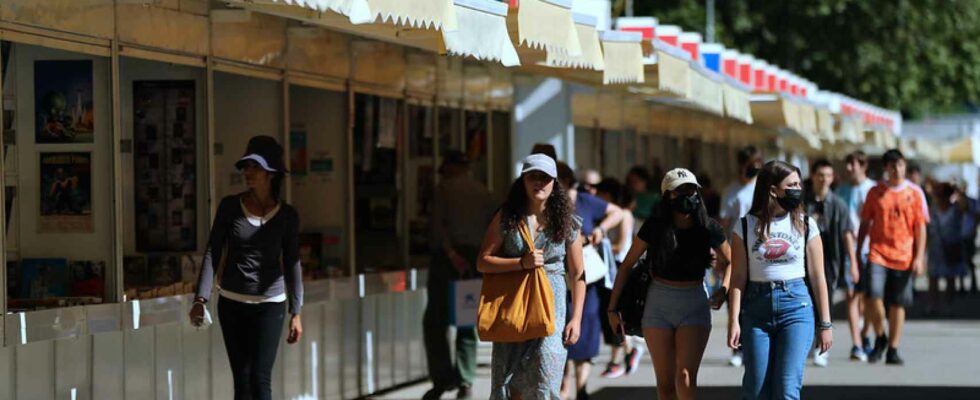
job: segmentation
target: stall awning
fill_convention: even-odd
[[[511,24],[511,29],[517,29],[518,44],[532,49],[545,50],[550,53],[562,54],[573,57],[582,55],[582,49],[576,29],[572,14],[572,0],[520,0],[516,17],[511,16],[511,21],[517,21]]]
[[[452,0],[414,0],[410,1],[400,0],[252,0],[247,2],[258,4],[290,5],[320,12],[332,11],[348,17],[351,23],[356,24],[373,23],[380,17],[382,21],[419,28],[428,28],[452,30],[456,28],[457,22]]]
[[[689,93],[689,84],[690,80],[689,75],[691,72],[689,64],[689,56],[681,50],[677,49],[655,39],[654,46],[657,61],[655,70],[657,75],[658,89],[667,92],[683,97]]]
[[[817,108],[817,128],[820,138],[831,144],[835,143],[836,139],[834,129],[834,119],[830,110],[824,107]]]
[[[507,5],[493,0],[455,0],[456,18],[458,22],[457,29],[453,30],[443,30],[443,39],[447,50],[450,54],[464,56],[471,56],[479,60],[496,61],[507,67],[520,65],[520,60],[509,35],[507,23]]]
[[[415,1],[393,0],[226,0],[232,3],[253,11],[301,21],[309,24],[318,25],[349,34],[439,53],[449,53],[460,56],[470,56],[480,60],[495,61],[507,66],[519,65],[519,58],[511,40],[507,23],[507,5],[493,0],[421,0]],[[368,17],[354,18],[366,12]],[[378,16],[385,23],[378,23]]]
[[[723,96],[724,100],[725,115],[729,117],[748,124],[753,123],[753,117],[749,97],[751,90],[747,86],[728,77],[725,77],[725,81],[722,85]]]
[[[812,106],[783,95],[775,94],[765,94],[750,96],[752,113],[754,123],[779,132],[791,143],[795,144],[799,142],[813,149],[820,149],[822,146],[819,139],[814,134],[816,127],[816,118]],[[812,118],[807,114],[813,114]]]
[[[599,40],[599,34],[596,28],[598,19],[594,16],[576,13],[572,15],[575,23],[575,28],[582,51],[580,56],[572,56],[565,52],[560,52],[548,51],[546,64],[550,66],[566,68],[570,68],[589,69],[599,71],[604,70],[605,65],[603,52]]]
[[[642,34],[634,32],[604,31],[599,35],[602,42],[605,68],[603,72],[603,84],[645,83],[645,75],[642,45]]]
[[[718,115],[724,115],[724,100],[721,82],[719,77],[694,62],[691,62],[692,71],[689,75],[690,80],[689,89],[690,87],[689,99],[702,108]]]

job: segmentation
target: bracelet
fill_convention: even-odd
[[[203,305],[207,303],[207,300],[203,298],[195,298],[193,302],[195,304],[201,304]]]
[[[822,321],[817,324],[817,328],[820,330],[832,330],[833,326],[832,322],[826,321]]]

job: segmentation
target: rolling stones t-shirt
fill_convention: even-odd
[[[769,236],[764,240],[760,240],[755,233],[758,218],[751,214],[746,216],[749,251],[749,279],[754,282],[786,281],[805,277],[805,246],[808,241],[820,235],[820,231],[813,218],[808,218],[809,225],[809,236],[804,240],[803,235],[794,228],[789,214],[771,221]],[[745,240],[742,236],[741,222],[739,220],[732,229],[735,235]]]

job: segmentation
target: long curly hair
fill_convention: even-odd
[[[546,233],[554,241],[569,239],[573,233],[573,217],[574,211],[565,188],[556,180],[551,194],[546,201]],[[507,231],[516,230],[520,222],[528,213],[529,197],[524,185],[524,180],[523,176],[516,179],[511,186],[506,200],[501,209],[502,228]]]

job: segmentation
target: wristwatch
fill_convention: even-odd
[[[817,328],[820,330],[832,330],[833,326],[832,322],[826,321],[822,321],[817,324]]]

